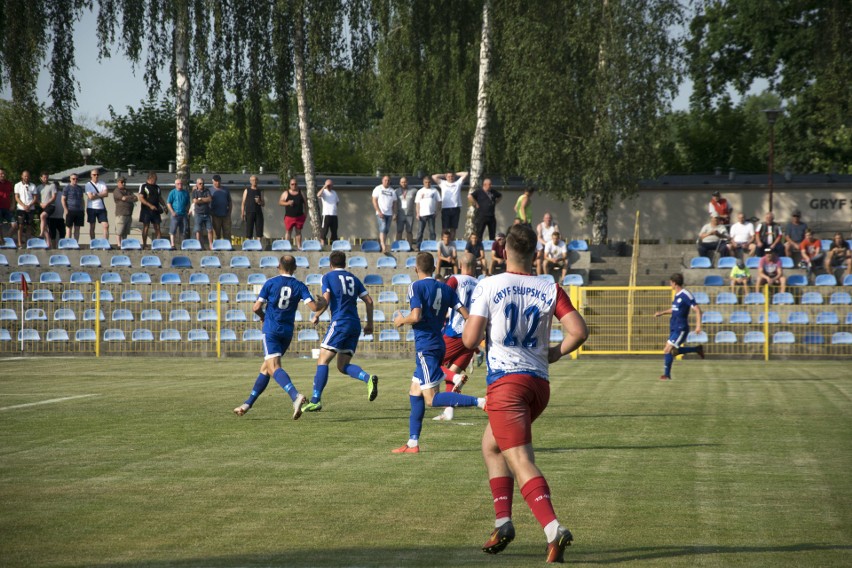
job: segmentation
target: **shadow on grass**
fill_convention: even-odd
[[[704,447],[714,447],[721,446],[721,444],[703,443],[696,443],[694,444],[680,444],[658,445],[636,446],[638,445],[612,446],[593,446],[569,448],[535,448],[535,453],[557,453],[583,451],[596,450],[648,450],[671,449],[678,449]]]
[[[614,550],[588,552],[575,549],[571,551],[571,561],[575,563],[602,564],[613,564],[636,561],[645,561],[658,559],[720,554],[758,554],[833,551],[852,551],[852,545],[803,543],[781,546],[722,546],[706,545],[643,547]],[[608,558],[599,558],[602,556],[613,556]],[[811,565],[819,565],[818,561]]]

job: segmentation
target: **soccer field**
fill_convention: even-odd
[[[259,360],[120,358],[0,359],[0,562],[4,566],[540,566],[545,560],[545,536],[516,489],[514,500],[515,541],[499,556],[485,555],[479,548],[493,528],[493,508],[478,444],[487,418],[480,410],[458,409],[454,423],[432,422],[439,410],[427,410],[419,455],[391,455],[408,436],[408,387],[413,361],[360,359],[364,368],[381,376],[378,400],[368,403],[364,384],[332,372],[321,412],[292,421],[290,398],[273,382],[246,417],[238,418],[230,411],[245,399],[256,377]],[[848,362],[691,360],[675,363],[672,382],[658,381],[663,357],[653,359],[584,359],[552,365],[551,405],[533,428],[537,462],[549,480],[557,514],[576,536],[565,557],[569,563],[629,566],[852,566],[852,373]],[[285,358],[284,363],[300,391],[309,393],[315,362]],[[469,394],[484,393],[483,369],[477,370],[465,390]]]

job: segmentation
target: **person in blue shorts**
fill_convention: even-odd
[[[418,279],[410,285],[408,293],[411,311],[408,317],[398,313],[393,321],[397,328],[410,323],[414,332],[416,356],[416,364],[409,392],[411,409],[409,422],[410,438],[406,444],[393,450],[392,453],[419,453],[419,441],[426,405],[433,407],[460,406],[485,408],[485,399],[452,392],[437,392],[445,377],[441,367],[445,353],[445,345],[442,332],[448,310],[453,307],[466,321],[469,312],[460,301],[455,291],[449,286],[434,279],[435,261],[429,252],[419,252],[416,258],[415,268]]]
[[[670,278],[670,284],[675,293],[671,308],[664,311],[656,312],[654,317],[659,317],[666,314],[671,314],[670,327],[670,334],[664,349],[664,372],[659,380],[671,380],[671,367],[675,356],[679,354],[696,353],[701,359],[705,357],[702,344],[695,347],[685,347],[684,344],[689,333],[689,315],[691,311],[695,311],[697,323],[695,329],[697,333],[701,333],[701,311],[691,293],[683,287],[683,275],[675,272]]]
[[[293,400],[293,419],[297,420],[302,415],[302,407],[306,401],[306,397],[298,392],[287,373],[280,367],[280,358],[286,353],[293,336],[295,315],[301,300],[314,312],[325,308],[325,298],[315,300],[305,284],[293,277],[296,269],[296,260],[291,254],[280,257],[279,268],[279,275],[267,280],[264,284],[252,309],[257,314],[263,323],[264,362],[248,399],[234,410],[235,415],[242,416],[246,414],[269,383],[270,374]]]
[[[321,283],[321,292],[331,312],[331,322],[321,344],[316,373],[314,379],[312,397],[302,410],[306,412],[315,412],[322,409],[321,397],[328,380],[330,361],[337,356],[337,370],[367,384],[369,401],[374,401],[378,393],[378,376],[368,373],[358,366],[351,363],[362,330],[356,302],[359,298],[365,303],[367,320],[363,330],[365,335],[373,334],[373,301],[361,281],[346,269],[346,254],[340,251],[333,251],[329,257],[331,270],[323,276]],[[312,322],[316,325],[323,310],[319,310],[313,315]]]

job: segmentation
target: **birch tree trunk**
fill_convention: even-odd
[[[608,206],[605,202],[604,194],[605,196],[604,188],[598,187],[592,190],[596,192],[592,195],[592,208],[590,215],[592,219],[593,241],[596,244],[605,244],[608,234]],[[602,32],[599,44],[598,65],[598,76],[600,82],[605,76],[607,62],[606,58],[605,37]],[[595,125],[596,135],[601,137],[604,126],[603,122],[603,114],[609,109],[598,109],[598,112]],[[605,17],[607,15],[608,5],[608,0],[603,0],[602,4]]]
[[[485,145],[487,136],[488,89],[490,66],[491,42],[490,37],[491,26],[490,21],[490,0],[485,0],[483,4],[481,41],[480,48],[479,82],[477,98],[477,120],[472,144],[471,165],[469,188],[469,195],[481,187],[484,164]],[[469,205],[466,218],[464,235],[466,239],[474,230],[475,207]]]
[[[314,163],[306,89],[304,48],[305,46],[302,11],[298,9],[294,22],[294,63],[296,95],[297,99],[301,152],[304,169],[308,214],[312,229],[312,238],[319,239],[321,226],[319,220],[316,197]]]
[[[175,109],[176,113],[176,164],[178,176],[184,180],[185,187],[188,187],[189,176],[190,125],[190,104],[189,59],[190,40],[189,33],[189,6],[187,0],[179,0],[176,5],[176,16],[174,28],[174,58],[176,89]]]

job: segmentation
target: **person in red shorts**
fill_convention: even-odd
[[[482,440],[482,450],[489,478],[496,517],[495,528],[482,548],[484,552],[494,554],[501,552],[516,537],[511,518],[513,489],[516,482],[525,501],[544,530],[548,541],[546,562],[564,562],[564,552],[574,539],[571,532],[558,521],[551,502],[551,492],[546,480],[536,465],[532,443],[531,425],[547,406],[550,392],[548,379],[549,365],[578,348],[588,337],[587,325],[560,286],[531,275],[537,240],[535,232],[526,225],[511,226],[507,236],[507,273],[483,279],[474,290],[468,319],[462,335],[464,345],[470,350],[479,345],[484,333],[487,339],[486,354],[488,363],[486,405],[489,421]],[[561,344],[549,347],[551,323],[554,316],[561,323],[564,338]]]
[[[289,180],[288,190],[284,191],[279,199],[279,204],[285,208],[284,222],[286,233],[286,239],[291,241],[297,249],[301,249],[302,239],[302,232],[306,219],[306,208],[307,202],[305,196],[302,191],[297,185],[297,181],[294,177]],[[295,242],[291,239],[295,233]]]

